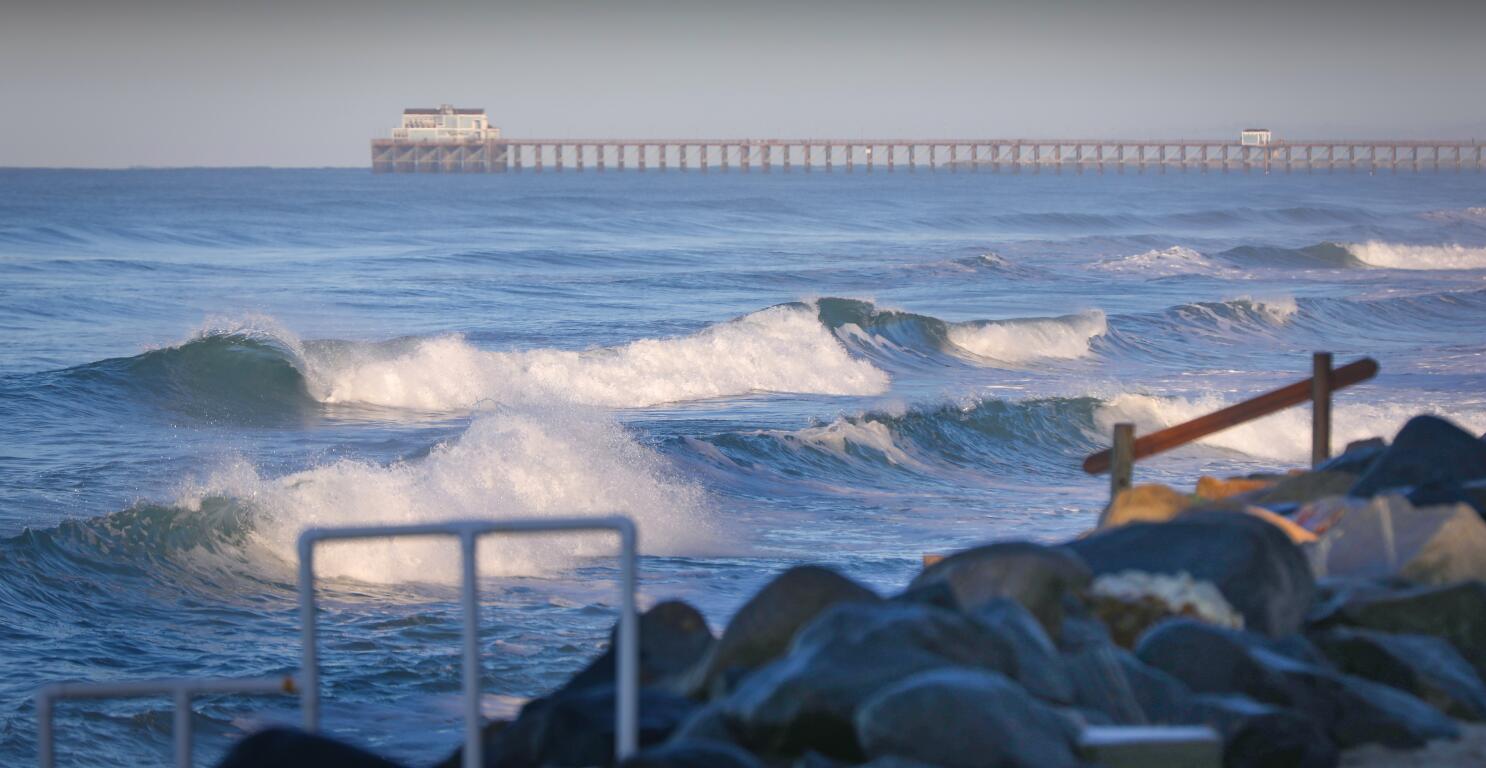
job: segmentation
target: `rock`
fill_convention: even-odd
[[[1281,530],[1250,515],[1225,512],[1193,512],[1162,524],[1137,523],[1106,530],[1064,546],[1081,556],[1096,575],[1132,570],[1168,574],[1186,573],[1195,579],[1211,582],[1243,617],[1246,628],[1276,636],[1291,634],[1299,627],[1315,595],[1314,578],[1306,558]]]
[[[951,666],[972,667],[998,671],[1014,669],[1016,662],[985,625],[962,614],[922,604],[904,603],[846,603],[834,605],[799,633],[789,654],[745,678],[736,690],[721,702],[724,713],[743,745],[756,752],[778,755],[799,755],[811,749],[834,758],[855,761],[863,760],[852,719],[859,705],[881,689],[920,672]]]
[[[1385,495],[1366,500],[1337,500],[1331,504],[1339,508],[1324,511],[1330,520],[1311,557],[1313,568],[1320,577],[1378,578],[1395,576],[1417,584],[1443,584],[1466,580],[1486,580],[1486,521],[1465,504],[1417,508],[1400,495]]]
[[[558,767],[609,766],[614,764],[615,688],[610,684],[578,689],[527,703],[517,719],[486,744],[484,768],[523,768],[536,765]],[[663,743],[698,707],[688,699],[654,688],[641,688],[639,705],[639,741],[642,748]],[[460,749],[451,760],[458,764]]]
[[[763,764],[750,753],[736,746],[724,742],[674,739],[662,745],[643,750],[621,763],[622,768],[763,768]]]
[[[1329,497],[1345,495],[1356,482],[1359,476],[1355,473],[1333,470],[1307,472],[1286,477],[1264,492],[1255,497],[1255,503],[1261,506],[1272,506],[1294,503],[1306,503]]]
[[[1204,500],[1220,500],[1264,490],[1270,489],[1276,485],[1276,481],[1267,479],[1231,478],[1222,479],[1210,476],[1200,476],[1195,487],[1195,495]]]
[[[1359,476],[1368,471],[1387,448],[1387,442],[1381,438],[1375,437],[1349,443],[1342,453],[1327,460],[1313,469],[1319,472],[1343,472]]]
[[[1412,504],[1417,507],[1444,505],[1467,504],[1481,516],[1486,519],[1486,481],[1474,481],[1459,485],[1447,485],[1433,484],[1416,487],[1409,492],[1407,497]]]
[[[1080,710],[1101,713],[1109,723],[1121,725],[1175,724],[1188,723],[1191,717],[1190,692],[1182,683],[1169,675],[1145,665],[1127,651],[1107,643],[1090,643],[1064,656],[1064,665],[1073,683],[1075,693],[1074,702]]]
[[[1077,767],[1081,764],[1075,754],[1077,733],[1058,712],[1032,698],[1023,688],[1001,674],[983,670],[939,669],[914,675],[882,690],[863,703],[855,718],[857,736],[867,755],[877,758],[888,756],[904,757],[944,768],[980,768],[987,766],[1039,768]]]
[[[959,552],[925,569],[910,585],[909,590],[924,588],[936,583],[945,583],[951,588],[959,605],[971,612],[995,598],[1009,598],[1019,603],[1033,614],[1052,638],[1060,635],[1064,596],[1079,594],[1093,579],[1089,569],[1077,556],[1063,549],[1026,542],[1000,542]]]
[[[1010,666],[1002,670],[1023,685],[1030,693],[1044,700],[1060,703],[1072,703],[1074,699],[1073,684],[1064,668],[1057,649],[1035,618],[1020,604],[1008,598],[999,598],[984,605],[972,613],[972,617],[990,629],[992,640],[1003,647]]]
[[[1223,735],[1223,768],[1332,768],[1339,763],[1339,751],[1315,720],[1298,711],[1261,703],[1245,696],[1234,694],[1204,694],[1191,698],[1201,720]]]
[[[1422,414],[1410,420],[1349,492],[1352,496],[1369,497],[1390,489],[1431,485],[1458,486],[1473,481],[1486,479],[1486,443],[1442,418]]]
[[[321,736],[290,728],[276,727],[256,732],[237,742],[217,764],[217,768],[400,768],[397,764],[355,747]]]
[[[1134,486],[1119,493],[1101,519],[1100,528],[1110,528],[1134,522],[1164,522],[1172,519],[1192,505],[1192,498],[1165,485],[1155,484],[1144,484]]]
[[[679,601],[666,601],[657,604],[640,616],[638,632],[639,648],[640,684],[645,686],[673,684],[678,677],[690,671],[707,653],[713,644],[714,638],[701,613],[687,603]],[[611,632],[610,647],[587,667],[572,678],[561,688],[562,692],[614,683],[616,671],[615,652],[618,626]]]
[[[1454,738],[1459,731],[1452,721],[1408,693],[1297,659],[1276,650],[1264,637],[1188,620],[1174,620],[1152,630],[1143,638],[1136,652],[1141,661],[1171,674],[1198,693],[1239,693],[1263,702],[1294,709],[1314,717],[1335,743],[1342,747],[1374,742],[1403,747],[1419,746],[1433,738]]]
[[[784,654],[797,632],[830,606],[844,602],[878,602],[881,598],[869,589],[829,569],[817,566],[797,566],[786,571],[763,588],[738,610],[709,654],[676,687],[689,696],[720,696],[731,688],[730,682]]]
[[[1091,611],[1109,628],[1114,643],[1130,649],[1147,628],[1167,618],[1185,616],[1235,628],[1243,628],[1243,618],[1231,606],[1212,583],[1196,581],[1187,574],[1150,574],[1139,570],[1104,574],[1095,579],[1085,597]]]
[[[1442,639],[1425,635],[1393,634],[1354,628],[1337,627],[1317,635],[1316,642],[1340,671],[1406,691],[1446,713],[1459,718],[1478,721],[1486,718],[1486,685],[1469,664],[1451,645]]]
[[[1317,614],[1315,621],[1321,627],[1344,625],[1401,634],[1419,634],[1441,638],[1451,644],[1482,677],[1486,679],[1486,583],[1476,581],[1436,587],[1423,587],[1392,591],[1373,589],[1361,589],[1340,595]]]

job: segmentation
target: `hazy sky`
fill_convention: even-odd
[[[814,2],[803,0],[656,2],[541,2],[281,0],[0,0],[0,166],[261,165],[368,165],[368,139],[389,133],[404,106],[485,106],[507,135],[525,137],[1211,137],[1261,123],[1288,137],[1486,137],[1486,0],[1339,1],[1019,0],[1011,2]]]

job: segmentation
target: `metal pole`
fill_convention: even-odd
[[[477,538],[473,531],[467,530],[460,533],[463,568],[461,590],[463,614],[463,660],[465,727],[465,747],[463,755],[463,768],[483,768],[482,743],[482,728],[480,706],[480,663],[478,633],[479,610],[477,574]]]
[[[53,717],[52,713],[53,699],[44,691],[37,694],[36,699],[36,708],[38,720],[38,763],[41,768],[54,768],[54,750]]]
[[[639,662],[638,621],[635,603],[637,571],[638,532],[631,521],[624,519],[617,525],[621,544],[620,560],[622,601],[619,628],[618,688],[616,692],[616,721],[618,736],[616,743],[616,762],[622,762],[638,750]]]
[[[179,688],[174,693],[173,732],[177,768],[191,768],[192,762],[192,744],[191,699],[190,692],[184,688]]]
[[[305,731],[312,733],[318,732],[320,723],[319,712],[320,703],[319,696],[318,637],[314,585],[314,572],[313,557],[315,541],[312,537],[301,537],[298,543],[299,572],[298,579],[302,644],[300,702]]]
[[[1121,492],[1130,489],[1132,482],[1134,455],[1135,429],[1134,423],[1119,423],[1114,426],[1113,434],[1110,501],[1112,505]],[[1101,525],[1103,520],[1101,515]]]
[[[1312,399],[1313,413],[1312,440],[1312,467],[1318,466],[1330,457],[1332,369],[1332,354],[1328,352],[1315,352],[1313,356]]]

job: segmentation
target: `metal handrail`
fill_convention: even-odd
[[[476,544],[479,536],[502,533],[613,531],[620,538],[621,606],[616,652],[618,662],[617,677],[615,751],[616,761],[622,761],[638,749],[638,631],[635,609],[637,529],[627,516],[584,518],[532,518],[483,521],[461,521],[418,525],[314,528],[304,531],[299,538],[299,588],[302,638],[301,705],[306,731],[319,731],[319,670],[313,561],[314,545],[325,541],[400,537],[455,536],[460,540],[462,555],[461,597],[463,618],[463,699],[465,718],[464,768],[481,768],[483,755],[479,695],[478,598]]]
[[[295,679],[291,676],[242,679],[220,678],[191,678],[99,683],[60,683],[47,685],[38,690],[36,697],[38,725],[38,761],[41,768],[52,768],[55,763],[53,715],[55,701],[67,699],[135,698],[151,696],[168,695],[173,698],[173,735],[175,747],[175,762],[178,768],[190,768],[192,761],[192,731],[190,702],[193,696],[204,694],[291,694],[296,692]]]
[[[1312,464],[1317,465],[1330,456],[1330,398],[1332,392],[1373,378],[1379,370],[1378,362],[1370,358],[1363,358],[1335,369],[1331,367],[1332,353],[1318,352],[1313,355],[1313,377],[1136,439],[1133,424],[1123,423],[1114,425],[1113,447],[1090,455],[1083,462],[1083,470],[1091,475],[1111,471],[1111,500],[1130,485],[1134,463],[1140,459],[1171,450],[1209,435],[1306,402],[1313,403]]]

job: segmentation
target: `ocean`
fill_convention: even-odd
[[[1383,373],[1335,398],[1336,443],[1395,432],[1415,412],[1438,412],[1477,432],[1486,430],[1486,174],[583,173],[374,176],[365,170],[0,170],[0,762],[35,760],[34,689],[49,681],[286,674],[298,667],[294,540],[304,527],[520,516],[628,514],[640,527],[642,605],[675,596],[699,606],[716,628],[770,576],[795,563],[824,563],[885,592],[902,588],[928,554],[995,539],[1062,540],[1090,527],[1107,496],[1107,481],[1079,469],[1119,420],[1153,430],[1309,375],[1311,351],[1377,358]],[[401,541],[328,546],[319,557],[325,719],[328,732],[417,765],[438,760],[460,742],[457,545]],[[481,546],[485,704],[493,716],[555,686],[605,646],[618,593],[612,540],[589,536],[484,540]],[[58,708],[58,754],[68,766],[169,765],[169,701],[66,702]],[[1200,473],[1274,472],[1309,462],[1309,412],[1301,407],[1138,464],[1135,481],[1187,485]],[[203,697],[194,720],[202,765],[248,728],[298,719],[293,698]]]

